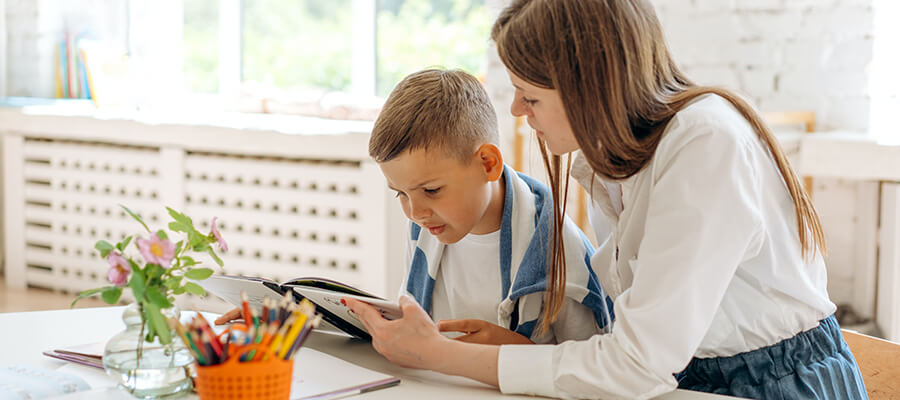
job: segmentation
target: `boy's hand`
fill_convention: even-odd
[[[215,325],[223,325],[238,319],[242,318],[242,310],[239,308],[234,308],[221,316],[214,321]]]
[[[471,343],[500,345],[505,344],[534,344],[531,340],[520,334],[495,324],[490,323],[486,321],[475,319],[459,319],[457,320],[442,320],[437,323],[438,330],[442,332],[463,332],[465,334],[454,339],[456,340]]]

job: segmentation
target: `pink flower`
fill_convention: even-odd
[[[211,233],[215,238],[218,244],[222,251],[228,251],[228,246],[217,227],[216,224],[217,217],[213,217],[211,224]]]
[[[115,252],[110,252],[107,258],[110,265],[110,268],[108,272],[108,280],[115,285],[121,287],[127,283],[131,270],[129,262],[119,254]]]
[[[168,267],[174,256],[175,250],[175,244],[166,239],[162,239],[156,235],[152,235],[150,240],[139,238],[135,241],[141,254],[148,264],[156,264],[164,268]]]

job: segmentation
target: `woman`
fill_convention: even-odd
[[[544,158],[558,199],[566,177],[558,156],[580,150],[571,172],[593,197],[592,223],[601,246],[591,261],[600,281],[614,299],[615,322],[612,333],[552,346],[524,346],[463,343],[443,338],[417,304],[401,297],[404,318],[388,322],[364,303],[347,301],[373,334],[374,348],[398,364],[468,377],[499,386],[503,392],[552,396],[646,398],[682,388],[754,398],[866,398],[866,393],[854,359],[832,315],[836,308],[827,296],[823,232],[818,216],[770,131],[747,103],[723,89],[697,86],[679,71],[669,54],[652,7],[646,0],[519,0],[504,10],[493,27],[492,36],[517,92],[511,113],[525,117],[553,156]],[[553,321],[564,297],[560,226],[553,237],[543,327]],[[486,324],[479,328],[485,337],[504,328]]]

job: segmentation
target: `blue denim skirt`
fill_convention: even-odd
[[[683,372],[676,375],[680,388],[690,390],[757,399],[868,399],[867,393],[855,359],[844,339],[836,319],[832,315],[822,321],[817,327],[770,346],[728,357],[704,358],[694,358]]]

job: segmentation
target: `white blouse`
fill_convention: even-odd
[[[836,310],[826,291],[826,269],[819,254],[809,263],[802,258],[794,206],[777,166],[746,120],[723,98],[706,94],[674,116],[647,167],[621,183],[622,210],[614,206],[607,187],[579,155],[571,173],[593,196],[591,221],[600,244],[591,262],[604,288],[614,300],[615,322],[611,334],[597,335],[585,341],[570,341],[558,345],[500,346],[498,376],[501,391],[559,397],[596,398],[650,398],[677,388],[673,374],[684,369],[692,357],[729,356],[771,345],[812,328]]]

